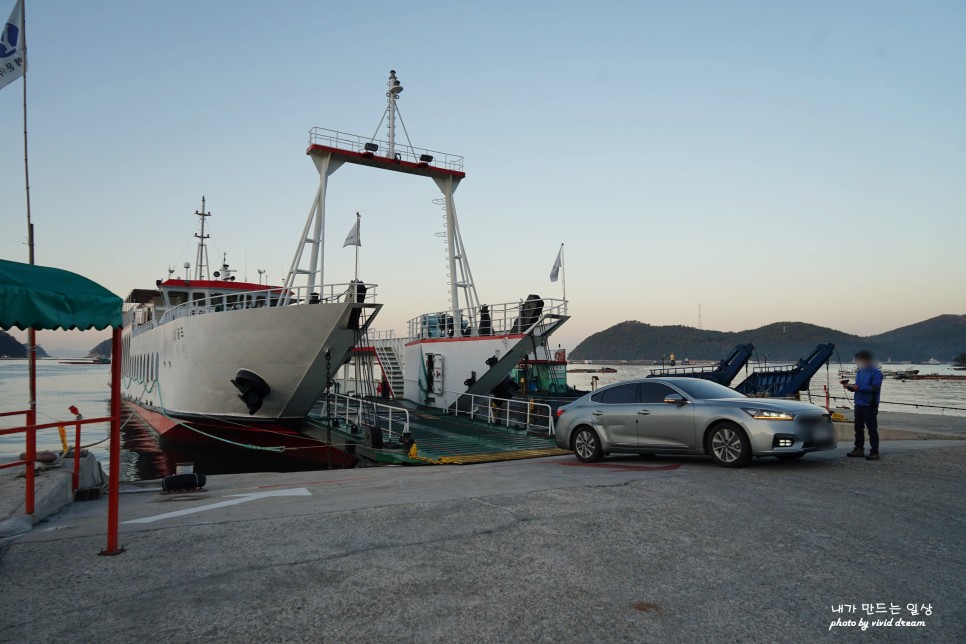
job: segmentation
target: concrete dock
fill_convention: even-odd
[[[0,564],[0,640],[5,641],[552,641],[811,641],[827,637],[839,604],[930,605],[930,615],[920,614],[924,627],[873,627],[875,640],[952,642],[966,639],[966,525],[966,441],[889,441],[879,462],[844,458],[848,445],[791,463],[762,458],[741,471],[718,468],[705,458],[617,457],[586,466],[569,456],[476,465],[213,476],[204,493],[166,496],[150,493],[121,496],[121,541],[129,550],[115,558],[96,556],[104,544],[105,501],[78,503],[24,535],[3,543]],[[833,628],[832,637],[856,641],[871,635],[846,626]]]
[[[74,496],[72,489],[73,457],[71,456],[53,466],[46,466],[35,473],[35,509],[32,516],[25,514],[25,492],[24,467],[20,467],[0,470],[0,540],[29,531],[36,524],[59,512],[72,503]],[[100,465],[93,455],[85,455],[80,460],[79,489],[101,488],[105,481]]]
[[[880,435],[883,440],[900,440],[913,439],[917,440],[944,439],[966,439],[966,417],[960,416],[888,411],[880,411],[878,416]],[[846,422],[837,423],[840,440],[851,439],[854,434],[852,423],[854,416],[852,409],[832,409],[846,417]]]

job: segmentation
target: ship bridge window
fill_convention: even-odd
[[[227,305],[227,309],[232,310],[239,308],[238,303],[239,305],[239,296],[236,294],[231,294],[226,296]]]
[[[187,302],[188,296],[187,292],[179,291],[168,291],[167,296],[168,302],[170,306],[177,306],[186,302]]]
[[[192,294],[192,302],[198,305],[204,306],[206,298],[206,292],[202,291],[193,291]]]
[[[224,310],[224,295],[221,293],[212,292],[210,295],[209,306],[215,307],[216,311]]]

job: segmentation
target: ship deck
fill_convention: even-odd
[[[407,465],[450,464],[458,465],[523,459],[558,455],[570,453],[556,447],[552,436],[541,435],[519,429],[451,415],[439,410],[407,403],[398,403],[398,407],[408,409],[410,416],[410,433],[416,447],[415,453],[398,442],[398,437],[391,437],[387,431],[383,431],[383,448],[375,448],[365,444],[361,433],[353,433],[343,425],[334,426],[317,414],[310,415],[301,429],[303,434],[332,444],[375,463]]]

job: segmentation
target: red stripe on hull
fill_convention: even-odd
[[[163,438],[183,444],[224,448],[228,450],[248,450],[247,445],[262,447],[285,447],[285,451],[268,452],[279,458],[314,464],[324,464],[334,468],[352,468],[359,461],[356,457],[330,445],[300,434],[289,427],[275,423],[260,423],[257,427],[247,426],[232,422],[206,420],[202,421],[173,419],[161,413],[148,409],[130,401],[126,401],[134,413]]]

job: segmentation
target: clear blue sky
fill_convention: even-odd
[[[164,276],[168,265],[193,259],[194,211],[207,194],[215,245],[254,282],[257,268],[266,268],[273,283],[283,279],[314,193],[317,175],[303,151],[312,125],[371,135],[384,108],[385,76],[394,67],[406,88],[399,105],[415,145],[466,155],[467,178],[456,195],[463,234],[482,302],[513,301],[531,292],[560,296],[547,277],[559,243],[566,241],[572,318],[558,339],[569,347],[590,333],[626,319],[695,325],[701,303],[706,328],[737,330],[783,319],[800,319],[865,335],[947,312],[966,313],[966,9],[963,2],[611,2],[375,3],[172,1],[28,1],[31,178],[39,262],[82,272],[122,295]],[[385,307],[381,327],[401,329],[405,319],[447,304],[441,212],[430,201],[439,195],[431,181],[347,166],[333,176],[329,204],[328,282],[351,278],[352,253],[340,245],[358,209],[363,218],[362,277],[379,283]],[[0,91],[1,257],[24,260],[20,81]],[[93,345],[89,336],[41,338],[48,347]],[[13,1],[0,0],[5,18]]]

